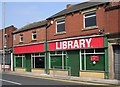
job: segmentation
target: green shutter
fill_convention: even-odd
[[[76,50],[72,51],[67,51],[68,59],[68,67],[71,68],[71,72],[68,72],[73,76],[79,76],[80,66],[80,58],[79,51],[74,51]]]
[[[51,68],[60,68],[61,70],[62,66],[62,57],[60,56],[51,56]]]
[[[92,64],[94,63],[90,60],[90,56],[93,56],[91,55],[86,55],[86,70],[91,70],[104,71],[105,69],[104,65],[105,67],[105,60],[104,55],[100,54],[101,55],[97,55],[95,56],[99,56],[99,61],[95,63],[97,64]]]
[[[26,70],[27,72],[31,72],[31,54],[25,54],[26,62]]]
[[[23,58],[20,57],[16,58],[16,67],[22,67],[22,59]]]

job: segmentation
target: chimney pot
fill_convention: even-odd
[[[66,8],[68,8],[72,7],[72,4],[67,4]]]

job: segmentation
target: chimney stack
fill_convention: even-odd
[[[72,7],[72,4],[68,4],[67,3],[66,8],[68,8]]]
[[[111,2],[111,6],[115,6],[119,5],[120,2]]]

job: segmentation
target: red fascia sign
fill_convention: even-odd
[[[27,53],[31,53],[40,52],[44,52],[44,44],[35,44],[35,45],[21,46],[14,47],[14,54],[18,54]]]
[[[95,37],[93,38],[86,38],[82,39],[68,40],[64,41],[50,42],[49,45],[49,51],[58,50],[67,50],[74,49],[89,48],[103,48],[104,46],[104,37]]]
[[[91,56],[90,59],[92,62],[94,61],[98,62],[99,60],[99,56]]]

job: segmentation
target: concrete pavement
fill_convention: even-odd
[[[91,85],[91,84],[100,85],[115,85],[120,86],[120,81],[116,80],[103,79],[89,78],[76,77],[70,76],[63,76],[53,75],[55,76],[51,75],[43,74],[28,72],[6,72],[7,74],[11,74],[24,76],[31,77],[39,78],[50,79],[57,79],[67,81],[75,81],[81,83],[79,82],[83,83],[82,82]]]

